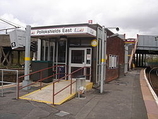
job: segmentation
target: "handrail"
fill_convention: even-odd
[[[69,74],[66,74],[65,76],[58,79],[52,82],[53,88],[53,92],[52,90],[53,94],[53,99],[52,102],[54,106],[55,96],[57,95],[69,87],[70,87],[70,94],[72,94],[72,85],[77,81],[72,81],[72,75],[81,70],[85,68],[92,68],[90,67],[82,67],[78,69]],[[60,82],[59,81],[68,77],[71,76],[71,80],[69,85],[68,83],[68,85],[64,87],[60,90],[57,92],[55,92],[55,86],[56,82]],[[50,76],[43,78],[42,78],[37,81],[23,87],[19,88],[19,81],[18,84],[18,93],[17,91],[18,95],[17,93],[17,99],[19,99],[19,90],[23,89],[24,88],[32,85],[38,82],[44,81],[44,80],[60,74],[61,73],[56,73],[58,74],[54,74]],[[33,72],[27,75],[21,76],[18,78],[24,78],[22,77],[26,76],[37,73],[44,71],[44,70],[45,69],[41,69],[41,70]],[[47,69],[48,69],[61,66],[67,66],[65,65],[55,65],[55,66],[47,68],[44,68]],[[87,74],[86,76],[88,76]],[[89,76],[91,76],[90,74]],[[41,90],[41,87],[40,88]]]
[[[61,73],[54,74],[44,78],[42,78],[42,72],[46,70],[56,68],[62,66],[67,66],[65,65],[57,65],[50,67],[46,68],[33,72],[29,73],[29,74],[18,77],[17,86],[17,97],[15,98],[19,99],[19,97],[20,93],[19,95],[20,92],[18,91],[24,88],[28,87],[37,83],[40,82],[40,90],[42,86],[41,87],[41,82],[47,79],[60,74]],[[22,87],[18,86],[20,85],[20,83],[19,79],[25,77],[25,76],[29,76],[33,74],[37,74],[35,73],[40,73],[40,79],[34,82]]]
[[[62,66],[66,66],[64,65],[57,65],[50,67],[46,68],[36,71],[33,72],[26,75],[21,76],[18,78],[23,78],[23,77],[37,73],[47,70],[53,68]]]
[[[63,77],[59,79],[58,80],[58,81],[53,82],[53,102],[52,100],[54,106],[55,96],[70,86],[70,94],[72,94],[72,84],[73,84],[77,81],[72,82],[72,74],[74,74],[79,71],[85,68],[91,68],[89,67],[85,67],[87,66],[83,67],[82,67],[72,72],[73,73],[68,74]],[[63,88],[57,92],[55,94],[55,83],[59,81],[64,78],[69,77],[67,76],[71,76],[71,83]]]

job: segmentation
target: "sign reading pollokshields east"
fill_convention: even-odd
[[[46,35],[59,35],[74,34],[79,34],[86,33],[90,34],[94,36],[96,36],[96,31],[93,29],[89,27],[85,26],[83,27],[70,27],[56,28],[42,29],[35,29],[31,30],[31,36],[35,36]]]
[[[9,33],[10,37],[11,45],[12,49],[15,49],[20,47],[24,47],[25,46],[26,36],[26,31],[18,29],[14,29],[16,30],[12,31]]]

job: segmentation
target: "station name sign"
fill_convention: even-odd
[[[31,30],[31,36],[35,36],[48,35],[60,35],[75,34],[83,34],[87,33],[91,35],[96,36],[96,31],[93,29],[89,27],[85,26],[83,27],[69,27],[55,28],[50,28],[46,29],[48,28],[42,29],[35,29]]]

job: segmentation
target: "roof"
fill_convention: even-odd
[[[98,24],[93,24],[83,23],[81,24],[71,24],[57,25],[43,26],[30,27],[32,28],[30,29],[39,29],[50,28],[63,27],[67,27],[80,26],[88,26],[96,30],[98,26],[102,27]]]

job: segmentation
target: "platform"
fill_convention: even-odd
[[[99,93],[99,89],[93,89],[86,92],[86,98],[82,99],[74,98],[61,105],[51,106],[53,105],[27,100],[15,100],[16,94],[16,88],[14,87],[4,89],[4,97],[0,97],[0,119],[38,119],[36,118],[45,119],[100,119],[154,119],[158,119],[158,113],[157,115],[158,106],[153,105],[154,101],[152,97],[149,97],[150,92],[145,89],[149,87],[147,85],[145,82],[144,76],[138,68],[137,70],[133,70],[127,73],[126,76],[117,79],[107,83],[104,86],[104,93],[102,94]],[[22,90],[21,95],[27,92]]]

